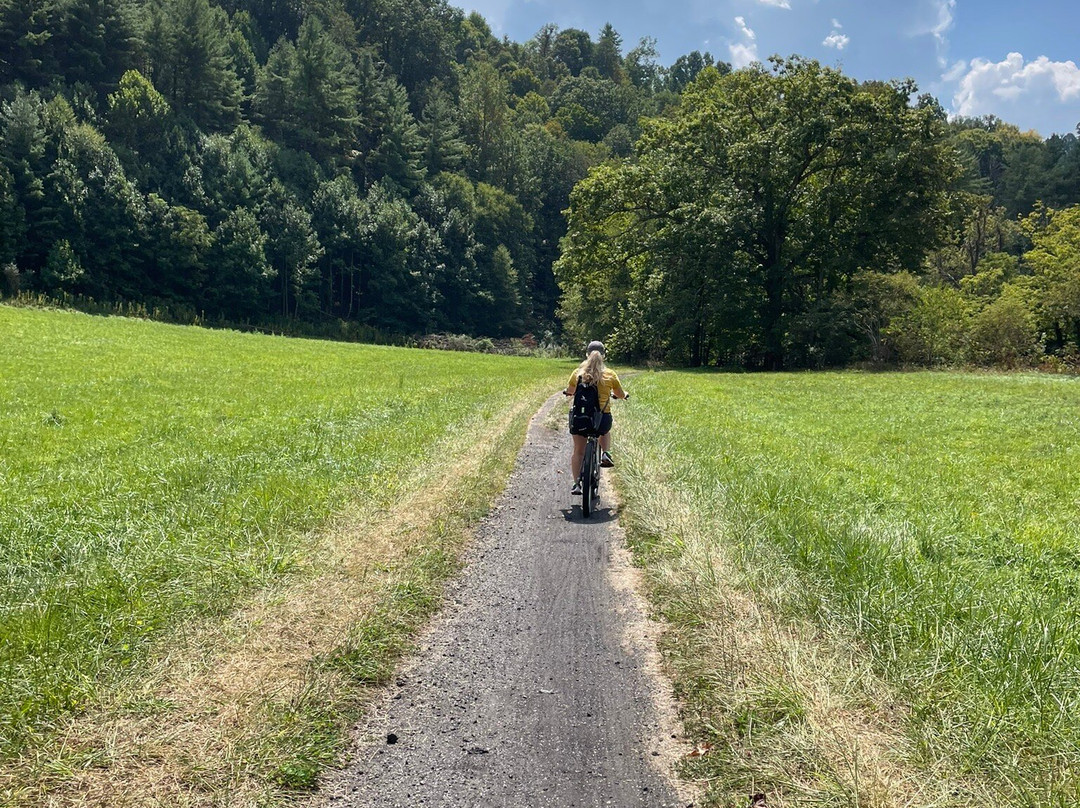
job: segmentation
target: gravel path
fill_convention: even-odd
[[[444,610],[420,639],[420,652],[400,673],[395,687],[358,730],[354,764],[323,786],[329,806],[442,806],[446,808],[558,808],[604,806],[663,808],[690,805],[667,774],[679,749],[673,737],[677,727],[657,673],[654,640],[629,581],[633,578],[617,529],[611,498],[602,490],[599,511],[588,521],[581,519],[580,500],[569,497],[568,437],[542,425],[549,410],[562,403],[561,395],[549,401],[534,419],[509,485],[469,551],[466,573],[451,587]]]

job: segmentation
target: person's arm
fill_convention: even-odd
[[[576,370],[571,375],[566,388],[562,391],[564,396],[573,396],[575,392],[577,384],[577,378],[578,378]]]
[[[612,395],[616,398],[621,399],[625,399],[629,398],[629,394],[624,389],[621,385],[621,383],[616,374],[613,373],[612,386]]]

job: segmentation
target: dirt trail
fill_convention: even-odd
[[[677,726],[656,673],[655,645],[628,580],[632,575],[617,530],[611,496],[602,490],[599,512],[582,521],[579,500],[571,500],[567,460],[568,438],[542,425],[548,413],[562,398],[551,399],[532,421],[527,440],[507,488],[491,516],[483,524],[467,559],[467,571],[449,592],[444,612],[420,639],[420,653],[404,668],[384,701],[358,730],[354,764],[323,786],[323,802],[332,806],[413,806],[543,808],[606,806],[657,808],[689,805],[667,773],[680,748],[672,738]]]

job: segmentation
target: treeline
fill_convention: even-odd
[[[495,337],[564,332],[574,342],[603,336],[624,359],[768,368],[842,365],[857,362],[1030,364],[1080,361],[1080,265],[1075,206],[1080,203],[1080,147],[1074,134],[1044,139],[993,118],[949,121],[938,103],[908,82],[858,82],[798,56],[736,71],[696,51],[663,68],[650,39],[627,51],[610,24],[597,34],[547,25],[525,44],[494,37],[483,19],[436,0],[320,0],[308,5],[249,0],[0,0],[0,294],[27,293],[107,304],[134,304],[184,319],[250,325],[292,323],[291,332],[360,337],[446,332]]]
[[[597,166],[573,193],[568,234],[556,269],[565,293],[560,310],[572,338],[606,333],[613,348],[629,360],[765,368],[841,366],[861,361],[921,364],[1080,365],[1080,146],[1074,134],[1043,139],[993,118],[949,120],[936,100],[925,94],[912,103],[916,88],[909,82],[857,82],[817,63],[796,57],[735,72],[706,70],[667,115],[647,122],[631,158]]]
[[[314,323],[352,322],[393,335],[446,330],[493,337],[556,330],[557,286],[553,277],[570,191],[592,166],[632,152],[641,117],[661,113],[713,58],[695,51],[664,69],[647,39],[625,54],[619,35],[607,25],[595,40],[585,31],[546,26],[525,44],[496,39],[480,15],[466,15],[441,0],[319,0],[312,5],[252,0],[1,0],[0,25],[0,293],[26,292],[110,302],[125,301],[225,322],[254,323],[289,319]]]
[[[947,225],[945,243],[930,253],[918,272],[906,272],[890,277],[868,272],[856,278],[842,304],[856,312],[866,339],[855,351],[868,357],[928,365],[966,363],[1011,367],[1026,365],[1080,369],[1080,143],[1075,133],[1044,139],[993,118],[953,120],[946,126],[945,137],[959,155],[961,170],[946,211]]]

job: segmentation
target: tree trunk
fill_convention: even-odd
[[[782,263],[782,252],[786,229],[782,221],[770,202],[766,204],[764,230],[767,235],[763,242],[765,259],[763,263],[766,299],[763,320],[765,353],[764,360],[766,370],[773,371],[781,370],[783,366],[783,332],[782,328],[784,281],[784,267]]]
[[[782,326],[783,306],[783,278],[781,268],[775,263],[766,268],[766,280],[765,285],[766,299],[763,322],[765,352],[764,361],[766,370],[777,371],[783,369],[783,330]]]
[[[349,284],[348,301],[346,319],[351,320],[353,316],[354,305],[356,293],[355,284],[357,269],[355,265],[355,257],[351,255],[349,267]]]
[[[288,315],[288,292],[289,282],[287,265],[283,264],[281,275],[282,283],[282,313],[286,318]]]

